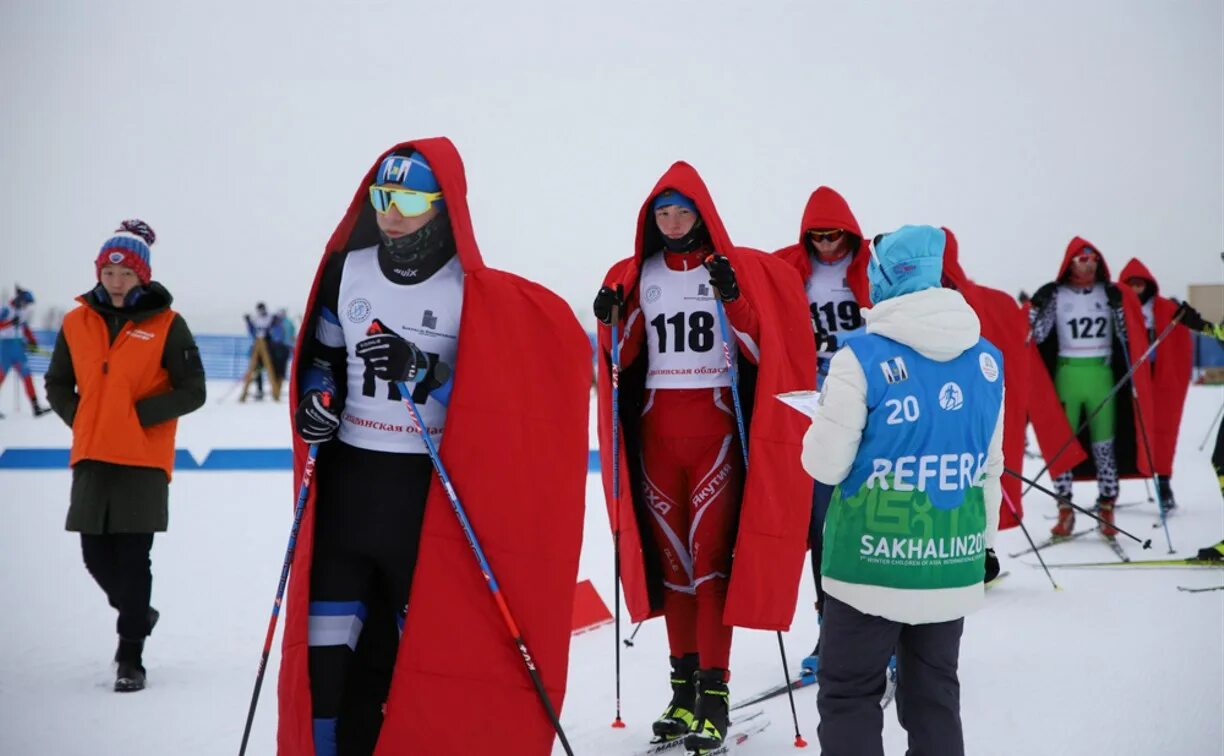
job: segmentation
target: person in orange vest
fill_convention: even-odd
[[[150,605],[152,577],[150,555],[154,534],[168,529],[168,488],[174,466],[176,419],[203,406],[206,394],[204,372],[196,343],[183,317],[170,308],[172,296],[160,283],[151,280],[150,248],[157,237],[144,221],[126,220],[101,249],[95,260],[98,284],[77,299],[81,305],[65,316],[44,382],[50,406],[74,432],[70,460],[73,476],[66,530],[80,533],[84,564],[118,614],[115,692],[143,690],[146,676],[142,658],[143,645],[160,615]]]

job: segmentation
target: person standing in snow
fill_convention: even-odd
[[[301,483],[309,445],[318,445],[317,470],[300,526],[289,591],[279,690],[278,746],[281,754],[423,753],[456,756],[481,750],[456,712],[471,711],[474,695],[494,702],[479,712],[483,748],[514,742],[518,753],[548,753],[555,736],[433,468],[423,433],[432,438],[530,649],[557,712],[565,691],[573,596],[583,520],[591,360],[588,340],[570,310],[553,292],[516,276],[485,267],[473,233],[462,161],[450,140],[438,138],[396,145],[371,167],[324,252],[306,310],[290,393],[295,433],[295,475]],[[419,429],[399,391],[405,382],[426,426]]]
[[[790,624],[802,561],[811,485],[774,444],[790,436],[797,447],[800,428],[772,393],[814,386],[816,360],[802,292],[793,286],[794,273],[778,258],[732,245],[705,185],[691,165],[675,163],[658,182],[639,212],[635,255],[613,265],[594,301],[601,348],[599,389],[602,463],[611,524],[619,528],[626,601],[635,622],[662,613],[666,621],[670,654],[672,698],[652,727],[657,740],[685,739],[685,747],[694,751],[719,747],[727,733],[729,672],[733,625],[778,628]],[[620,328],[619,418],[622,424],[620,502],[612,496],[611,393],[612,324]],[[753,468],[746,470],[727,360],[736,360]],[[721,301],[733,343],[725,344],[719,320]]]
[[[870,252],[858,222],[845,199],[834,189],[821,185],[810,195],[802,216],[799,243],[778,250],[775,254],[795,267],[804,283],[817,344],[818,380],[823,383],[833,354],[848,335],[859,332],[862,326],[861,308],[870,306],[866,269]],[[820,580],[823,523],[833,488],[817,481],[813,487],[812,514],[808,532],[812,569],[817,595],[815,606],[819,621],[823,605],[823,591]],[[801,676],[815,678],[819,662],[819,638],[812,651],[800,664]]]
[[[39,404],[27,360],[27,352],[36,350],[38,346],[37,340],[29,327],[29,310],[34,302],[33,294],[17,285],[14,296],[8,305],[0,308],[0,385],[2,385],[10,370],[15,370],[22,381],[36,418],[52,410]]]
[[[1057,279],[1040,287],[1032,296],[1029,314],[1032,338],[1064,408],[1072,433],[1083,419],[1095,411],[1077,448],[1091,448],[1091,459],[1054,477],[1055,489],[1060,498],[1070,501],[1074,478],[1096,478],[1099,492],[1098,505],[1101,535],[1113,540],[1118,532],[1113,524],[1120,477],[1148,477],[1152,469],[1146,449],[1151,448],[1154,415],[1150,395],[1150,370],[1135,370],[1130,376],[1134,391],[1123,389],[1110,398],[1110,392],[1148,347],[1139,299],[1130,288],[1112,283],[1104,257],[1090,242],[1075,236],[1068,245]],[[1075,511],[1067,502],[1059,502],[1058,519],[1050,534],[1056,539],[1071,537],[1074,531]],[[1047,458],[1047,465],[1054,466],[1059,460]]]
[[[73,431],[71,500],[65,529],[80,533],[84,563],[117,613],[116,692],[144,689],[143,646],[160,614],[150,606],[152,582],[150,554],[155,534],[167,530],[169,485],[174,466],[177,418],[199,409],[206,397],[205,375],[196,344],[184,318],[170,308],[172,297],[163,285],[151,279],[150,249],[157,237],[144,221],[126,220],[102,246],[95,260],[97,286],[76,299],[80,305],[65,317],[44,382],[50,405]]]
[[[964,616],[982,604],[986,550],[993,545],[1001,493],[1004,385],[1000,351],[980,336],[980,321],[959,292],[941,287],[945,233],[929,226],[907,226],[878,239],[867,270],[874,307],[863,311],[867,332],[852,338],[833,357],[819,407],[803,440],[802,465],[814,479],[835,487],[824,528],[823,579],[825,598],[818,699],[820,743],[825,756],[883,756],[881,699],[889,656],[896,650],[898,716],[909,737],[909,753],[958,756],[964,753],[957,668]],[[886,501],[889,517],[878,517]]]

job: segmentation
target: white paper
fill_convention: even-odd
[[[809,417],[814,416],[819,405],[820,392],[812,390],[804,390],[802,391],[793,391],[775,395],[778,400]]]

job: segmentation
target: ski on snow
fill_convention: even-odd
[[[815,676],[803,676],[787,684],[779,685],[761,692],[748,699],[733,704],[730,709],[734,711],[777,697],[791,691],[817,684]]]
[[[1132,560],[1115,537],[1102,536],[1104,541],[1121,561],[1121,563],[1130,563]]]
[[[1190,593],[1199,593],[1224,590],[1224,585],[1217,586],[1198,588],[1194,588],[1182,586],[1177,586],[1177,590]]]
[[[1073,568],[1100,568],[1119,567],[1142,568],[1197,568],[1201,567],[1210,568],[1224,568],[1224,561],[1216,560],[1202,560],[1195,558],[1185,559],[1162,559],[1121,562],[1067,563],[1052,564],[1046,565],[1050,567]]]
[[[1058,544],[1070,542],[1083,536],[1096,531],[1095,526],[1072,532],[1070,536],[1054,538],[1056,537],[1051,537],[1042,542],[1037,544],[1035,548],[1031,546],[1019,552],[1008,554],[1009,558],[1016,558],[1027,554],[1036,552]]]
[[[731,721],[723,746],[715,749],[709,749],[696,752],[708,756],[727,753],[733,748],[744,742],[752,735],[760,733],[770,725],[770,720],[764,716],[763,710],[757,710],[737,717]],[[683,749],[684,737],[682,736],[669,741],[650,744],[647,748],[633,752],[635,756],[650,756],[654,754],[672,754],[689,753]]]

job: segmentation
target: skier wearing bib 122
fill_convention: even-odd
[[[1150,369],[1135,370],[1131,378],[1140,403],[1136,406],[1126,386],[1108,400],[1110,391],[1148,346],[1140,302],[1131,289],[1111,282],[1108,267],[1096,246],[1077,236],[1068,245],[1057,279],[1036,291],[1031,299],[1030,320],[1032,337],[1051,376],[1073,432],[1088,415],[1096,411],[1078,442],[1091,449],[1091,459],[1055,477],[1055,488],[1060,497],[1071,499],[1073,478],[1097,478],[1102,535],[1112,540],[1118,532],[1113,526],[1119,477],[1149,477],[1151,467],[1144,448],[1150,444],[1153,427],[1147,426],[1147,444],[1141,433],[1144,421],[1154,418],[1150,401]],[[1070,537],[1074,528],[1074,509],[1060,502],[1058,520],[1051,532],[1054,538]],[[1051,466],[1058,461],[1047,456],[1054,451],[1043,449]]]
[[[964,755],[957,670],[964,616],[982,604],[986,550],[992,546],[1001,494],[1004,381],[1001,352],[980,336],[980,321],[959,292],[940,287],[945,232],[929,226],[906,226],[880,239],[868,268],[873,307],[864,311],[867,333],[851,338],[833,358],[819,408],[803,441],[802,465],[816,480],[836,486],[825,523],[822,577],[826,594],[818,676],[819,739],[825,756],[883,756],[881,697],[890,655],[896,650],[898,716],[909,737],[909,754]]]
[[[611,496],[611,328],[601,328],[602,364],[599,389],[604,479],[613,527],[621,526],[622,583],[632,618],[639,621],[662,612],[666,620],[672,669],[672,699],[652,728],[659,739],[684,738],[689,750],[718,748],[727,732],[729,666],[733,625],[778,629],[789,625],[795,607],[812,485],[785,454],[794,453],[802,429],[771,394],[815,385],[815,353],[801,288],[794,285],[794,271],[778,258],[732,245],[703,182],[689,165],[677,162],[660,180],[639,213],[636,256],[618,262],[609,272],[595,302],[595,315],[608,327],[618,304],[622,330],[619,418],[624,427],[620,472],[633,483],[620,485],[621,501]],[[727,356],[738,361],[739,395],[753,466],[746,477]],[[725,344],[716,295],[724,307],[733,344]]]
[[[440,137],[402,145],[383,155],[366,175],[326,250],[306,309],[290,398],[294,404],[296,475],[301,482],[308,444],[319,444],[316,479],[301,522],[288,598],[279,695],[278,750],[284,756],[424,753],[449,756],[490,749],[517,756],[549,753],[555,735],[448,498],[433,469],[424,434],[433,441],[543,680],[549,698],[559,712],[563,698],[583,511],[591,359],[588,340],[565,302],[541,286],[484,265],[471,227],[462,162],[450,141]],[[481,699],[478,736],[454,717],[472,708],[474,695]],[[419,428],[397,387],[406,383],[423,421]]]

